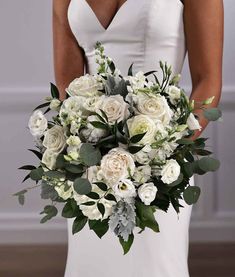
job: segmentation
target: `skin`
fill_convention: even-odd
[[[200,136],[209,122],[203,118],[201,110],[197,108],[198,103],[214,95],[214,101],[208,107],[217,107],[220,101],[222,84],[222,68],[224,19],[223,0],[184,0],[184,20],[186,41],[189,59],[189,64],[192,82],[192,91],[190,96],[190,100],[195,100],[195,109],[194,113],[198,115],[200,124],[202,127],[202,131],[196,131],[191,138],[193,140]],[[56,83],[60,92],[60,99],[65,100],[65,89],[72,80],[84,74],[84,69],[86,66],[86,59],[83,51],[70,29],[67,17],[67,11],[70,0],[53,0],[53,29],[54,51],[54,63]],[[117,10],[126,0],[98,0],[87,0],[87,1],[99,18],[103,26],[107,28]],[[105,13],[108,9],[109,14]],[[102,8],[107,6],[107,9]]]

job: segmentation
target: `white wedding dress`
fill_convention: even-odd
[[[68,17],[71,28],[79,44],[84,50],[87,60],[89,73],[95,73],[96,69],[94,45],[98,41],[102,42],[105,48],[105,53],[113,59],[116,65],[125,76],[131,63],[134,62],[133,72],[141,71],[148,71],[158,69],[160,60],[165,61],[172,65],[173,73],[180,73],[182,68],[186,52],[183,19],[183,5],[180,0],[127,0],[119,9],[107,29],[104,28],[89,5],[85,0],[71,0],[68,12]],[[183,277],[188,277],[188,233],[192,206],[188,206],[182,199],[181,204],[186,207],[181,209],[179,217],[171,205],[167,213],[158,210],[155,215],[160,227],[160,234],[148,229],[141,234],[137,234],[130,252],[124,256],[116,236],[109,232],[100,240],[95,234],[86,227],[78,234],[72,235],[72,225],[73,219],[68,220],[68,253],[65,277]],[[190,180],[190,184],[194,186],[194,176]]]

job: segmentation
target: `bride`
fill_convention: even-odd
[[[223,5],[222,0],[126,0],[53,0],[54,62],[56,83],[60,91],[60,98],[65,100],[65,89],[72,80],[86,73],[96,73],[95,53],[94,48],[96,41],[100,41],[104,46],[106,55],[111,57],[122,73],[126,74],[130,64],[134,62],[133,73],[140,70],[144,72],[157,69],[159,60],[166,61],[172,66],[173,74],[177,74],[181,72],[186,52],[188,52],[190,69],[192,81],[192,90],[190,98],[199,101],[215,95],[213,106],[218,105],[221,93],[222,73],[223,25]],[[110,234],[101,240],[85,228],[79,234],[73,235],[71,230],[72,220],[68,220],[68,252],[65,277],[120,277],[189,277],[188,266],[188,233],[192,206],[182,203],[184,207],[178,216],[171,205],[167,213],[159,211],[155,215],[161,231],[157,234],[148,230],[136,237],[135,243],[128,255],[123,256],[115,236]],[[196,110],[202,130],[196,132],[192,139],[197,138],[209,122],[201,118],[201,110]],[[193,176],[189,183],[194,184]]]

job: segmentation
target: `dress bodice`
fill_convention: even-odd
[[[100,41],[104,46],[106,55],[110,56],[121,71],[123,75],[125,75],[131,63],[134,62],[133,71],[136,72],[140,70],[147,71],[158,69],[160,60],[165,61],[172,65],[173,73],[180,73],[181,71],[185,56],[185,40],[183,18],[183,3],[179,0],[127,0],[119,9],[107,29],[103,27],[86,0],[71,0],[68,10],[68,18],[71,29],[79,44],[83,48],[87,60],[88,68],[87,72],[92,73],[96,73],[95,53],[94,48],[96,41]]]

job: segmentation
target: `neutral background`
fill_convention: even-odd
[[[0,53],[0,174],[0,244],[19,243],[57,243],[66,241],[66,222],[59,217],[50,224],[43,225],[39,224],[40,217],[39,212],[45,203],[40,202],[38,191],[31,192],[28,196],[25,207],[20,207],[15,199],[11,196],[13,192],[20,191],[23,187],[21,181],[25,174],[16,169],[23,164],[38,162],[26,148],[33,148],[33,140],[26,127],[31,111],[49,92],[49,83],[53,79],[51,16],[51,0],[23,0],[19,1],[11,0],[1,0],[0,7],[0,32],[1,36]],[[220,170],[215,174],[210,174],[196,179],[197,185],[201,186],[203,192],[199,202],[194,206],[190,230],[190,241],[197,241],[235,241],[235,203],[234,199],[235,191],[234,177],[235,163],[235,153],[234,146],[235,128],[234,124],[235,116],[235,80],[234,76],[235,68],[234,50],[235,46],[235,33],[233,28],[235,9],[235,0],[224,0],[226,17],[225,25],[224,74],[223,94],[220,106],[223,112],[223,122],[212,123],[207,129],[203,136],[211,136],[208,146],[215,151],[215,156],[219,158],[222,164]],[[187,61],[184,68],[182,84],[190,93],[190,80]],[[27,186],[32,185],[28,181]]]

